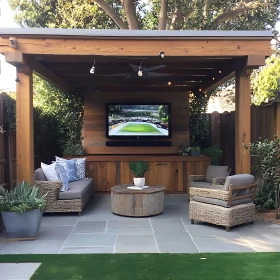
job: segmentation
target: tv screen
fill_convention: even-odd
[[[107,137],[110,138],[167,138],[171,136],[170,117],[171,119],[171,104],[151,104],[150,105],[144,104],[140,105],[128,104],[107,104]]]

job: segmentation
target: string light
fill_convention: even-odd
[[[219,70],[219,74],[223,73],[221,72],[223,71]]]
[[[159,55],[159,56],[162,60],[164,57],[164,52],[160,52]]]
[[[94,74],[95,72],[95,61],[94,59],[94,63],[91,69],[90,70],[90,74]]]
[[[141,67],[143,60],[140,64],[138,72],[138,76],[140,77],[143,76],[142,67],[142,65]]]
[[[169,80],[168,85],[171,85],[171,82]]]
[[[202,90],[200,87],[199,89],[200,93]]]
[[[213,80],[215,80],[214,76],[212,79]]]

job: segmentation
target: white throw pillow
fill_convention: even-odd
[[[55,181],[59,180],[59,179],[56,172],[55,167],[55,163],[53,163],[49,165],[42,163],[41,162],[41,167],[44,173],[44,174],[48,181]]]

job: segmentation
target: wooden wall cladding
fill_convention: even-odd
[[[84,124],[83,132],[84,138],[84,148],[86,154],[177,154],[178,146],[184,143],[189,144],[189,98],[187,92],[101,92],[103,91],[96,92],[88,91],[85,95]],[[168,147],[106,147],[106,141],[110,140],[106,138],[106,103],[119,103],[171,103],[172,109],[172,139],[171,137],[172,146]]]
[[[172,157],[168,160],[168,156],[164,157],[159,157],[158,159],[147,156],[146,160],[149,164],[149,170],[145,175],[146,181],[146,185],[165,185],[167,193],[188,193],[188,175],[205,175],[207,168],[210,163],[209,157]],[[129,170],[129,162],[135,160],[134,156],[127,156],[125,160],[124,156],[116,159],[117,156],[109,157],[104,156],[103,160],[99,158],[94,158],[90,156],[87,159],[86,169],[87,177],[94,178],[94,184],[97,191],[102,192],[109,192],[114,185],[133,183],[133,175]]]

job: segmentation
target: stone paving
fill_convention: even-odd
[[[231,232],[226,232],[225,228],[198,222],[191,226],[188,216],[188,203],[186,195],[165,195],[165,208],[163,214],[148,218],[133,218],[117,216],[111,213],[110,204],[110,195],[104,194],[97,194],[95,198],[90,201],[81,216],[74,214],[58,214],[44,215],[38,237],[35,241],[8,242],[3,236],[0,240],[0,254],[40,254],[107,253],[138,253],[142,252],[157,253],[187,253],[210,252],[257,252],[280,251],[280,226],[257,220],[254,225],[248,224],[232,228]]]

